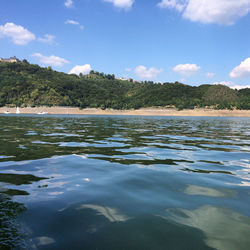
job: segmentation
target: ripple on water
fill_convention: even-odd
[[[9,211],[15,214],[3,230],[11,230],[10,238],[1,233],[1,242],[8,242],[11,247],[16,244],[14,239],[25,239],[29,246],[39,249],[76,249],[80,246],[86,249],[197,249],[239,249],[248,250],[250,244],[249,239],[250,168],[249,153],[250,140],[249,135],[250,119],[211,118],[135,117],[55,116],[45,117],[29,116],[7,117],[0,116],[0,195],[1,214]],[[15,221],[16,216],[25,230],[26,238],[19,231],[20,227]]]

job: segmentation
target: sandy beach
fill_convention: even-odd
[[[93,108],[80,109],[75,107],[27,107],[23,108],[20,108],[20,114],[37,114],[40,112],[48,112],[48,114],[63,114],[63,115],[67,114],[76,115],[122,115],[155,116],[198,116],[221,117],[250,117],[250,110],[224,110],[202,109],[195,109],[191,110],[187,109],[179,111],[175,109],[163,108],[146,108],[135,110],[119,110],[107,109],[105,110]],[[3,112],[8,111],[11,113],[16,113],[16,108],[0,107],[0,113],[5,113]]]

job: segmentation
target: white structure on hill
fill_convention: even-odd
[[[14,56],[15,57],[6,58],[8,59],[0,58],[0,62],[6,62],[11,63],[20,62],[20,60]]]

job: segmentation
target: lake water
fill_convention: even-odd
[[[195,118],[175,117],[65,116],[56,116],[0,115],[0,248],[35,249],[153,249],[199,249],[246,250],[250,249],[250,118],[211,118],[199,117]]]

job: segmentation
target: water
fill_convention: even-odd
[[[0,120],[0,203],[0,248],[35,249],[188,249],[220,249],[225,250],[250,249],[250,119],[246,118],[202,118],[82,116],[47,116],[1,115]]]

